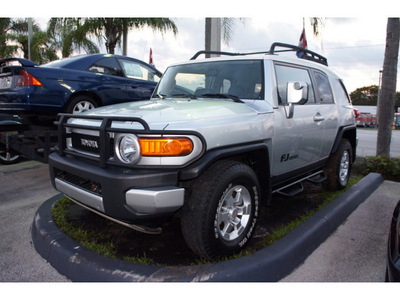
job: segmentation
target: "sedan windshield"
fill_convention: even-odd
[[[153,98],[172,98],[185,97],[193,99],[196,98],[208,98],[231,99],[235,101],[238,99],[263,99],[262,60],[235,60],[233,61],[205,62],[180,65],[169,67],[166,71],[157,89],[153,94]]]

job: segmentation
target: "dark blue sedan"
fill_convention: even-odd
[[[40,66],[26,59],[14,58],[0,59],[0,113],[41,116],[46,115],[54,116],[59,112],[75,113],[82,112],[96,107],[130,101],[149,99],[162,74],[155,68],[139,60],[123,56],[104,54],[94,54],[71,57],[59,60]]]

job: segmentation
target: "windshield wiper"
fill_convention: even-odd
[[[166,95],[159,93],[157,93],[153,96],[156,96],[160,98],[160,99],[164,99],[166,96]]]
[[[171,97],[182,98],[196,99],[196,96],[192,94],[189,94],[181,93],[179,94],[175,94],[171,95]]]
[[[218,98],[231,99],[235,102],[240,103],[245,103],[237,97],[237,96],[225,93],[214,93],[216,94],[211,93],[207,93],[205,94],[199,95],[202,97],[214,97]]]

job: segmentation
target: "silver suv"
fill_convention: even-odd
[[[328,68],[326,58],[312,51],[281,43],[274,43],[268,52],[241,54],[219,52],[220,57],[197,59],[204,51],[197,53],[190,61],[172,65],[167,69],[150,100],[103,107],[78,115],[61,114],[58,121],[59,139],[58,151],[48,157],[53,186],[75,202],[101,215],[134,229],[149,233],[158,233],[162,230],[158,226],[176,214],[180,215],[182,232],[188,246],[198,255],[210,259],[238,251],[248,243],[256,225],[261,204],[269,202],[274,193],[294,195],[302,190],[301,181],[308,180],[322,184],[329,189],[341,189],[347,185],[356,152],[356,129],[354,113],[349,97],[340,78]],[[280,52],[292,51],[292,58]]]

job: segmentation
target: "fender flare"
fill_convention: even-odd
[[[269,155],[269,151],[268,146],[264,143],[255,143],[253,144],[237,145],[232,147],[226,148],[222,148],[214,149],[208,152],[199,160],[184,169],[180,170],[179,175],[179,180],[189,180],[197,178],[201,174],[210,166],[215,162],[222,159],[243,154],[246,153],[256,151],[265,151],[265,156],[268,162],[270,161]],[[268,172],[269,174],[269,167]]]
[[[356,127],[355,123],[354,125],[351,125],[339,127],[337,135],[332,147],[331,152],[331,153],[335,153],[337,150],[344,135],[351,137],[349,139],[349,140],[353,148],[353,155],[352,159],[354,163],[356,154],[357,138]],[[347,134],[347,133],[351,131],[355,133],[353,134],[354,133]]]

